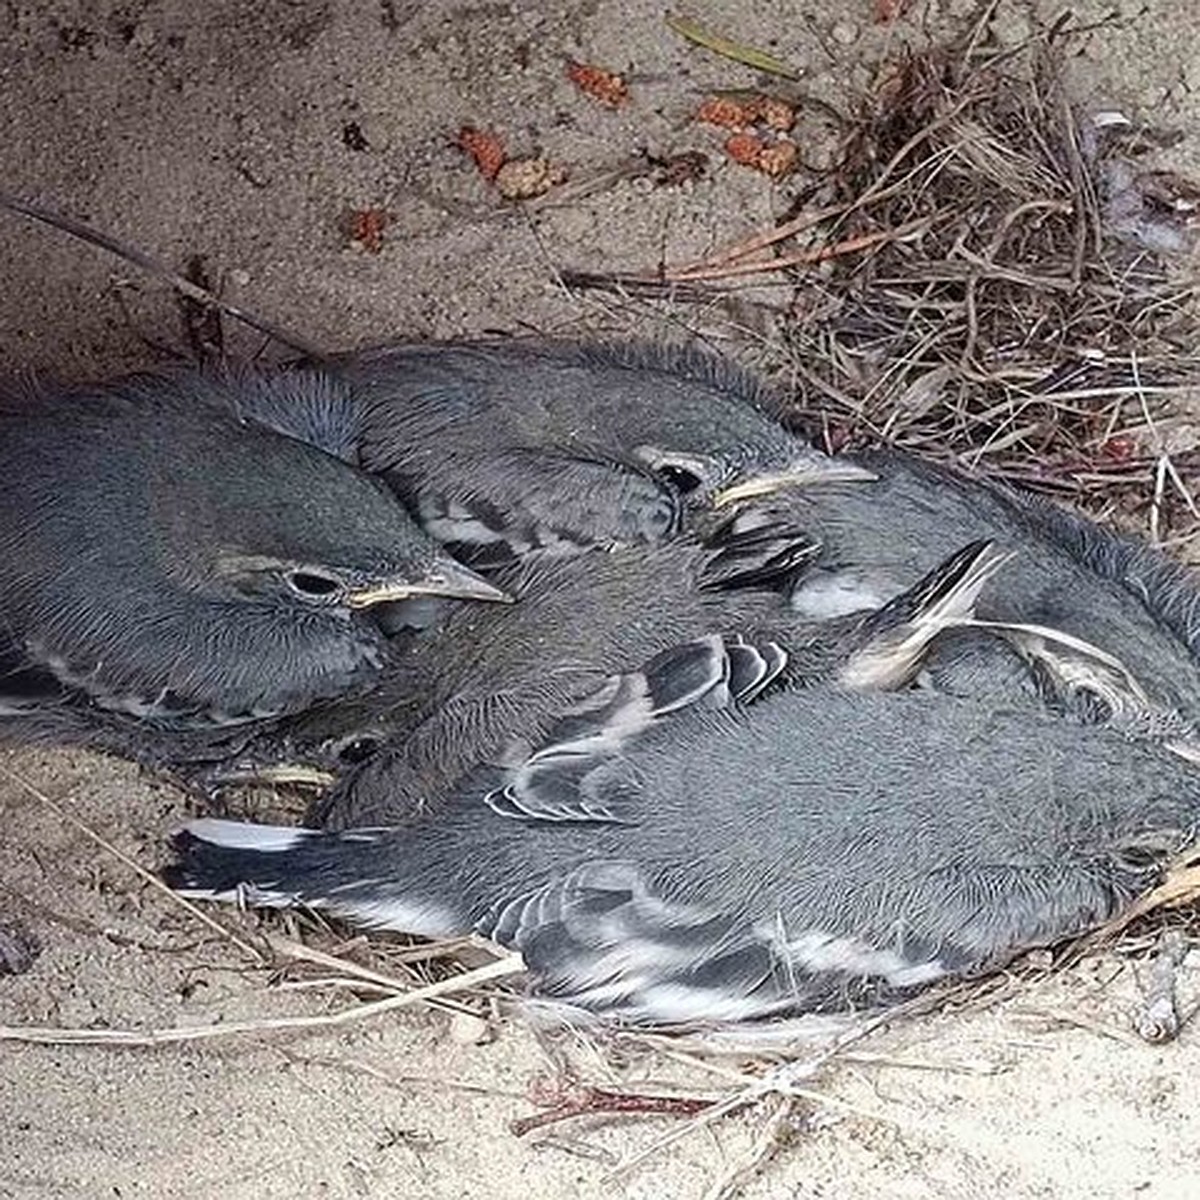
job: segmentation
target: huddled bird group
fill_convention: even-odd
[[[828,457],[787,427],[784,398],[730,363],[693,350],[516,340],[396,346],[277,369],[183,368],[82,389],[15,389],[0,398],[0,740],[83,744],[131,757],[202,787],[244,779],[319,781],[319,794],[299,828],[199,819],[176,834],[168,881],[186,895],[269,906],[308,905],[362,925],[436,937],[478,933],[523,954],[533,993],[628,1024],[681,1025],[888,1004],[937,979],[975,975],[1104,923],[1153,887],[1200,831],[1200,592],[1182,566],[1059,507],[893,450]]]

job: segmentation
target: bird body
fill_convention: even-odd
[[[1200,721],[1200,595],[1192,572],[1136,539],[1121,536],[1041,498],[969,477],[902,452],[888,450],[855,456],[875,478],[852,485],[837,483],[780,494],[739,514],[733,529],[748,536],[759,522],[771,528],[782,524],[819,545],[791,593],[796,615],[819,621],[875,608],[906,589],[957,547],[980,538],[1013,555],[980,596],[975,613],[983,621],[1053,630],[1112,655],[1150,695],[1157,710],[1175,712],[1190,726]],[[996,645],[967,640],[975,657],[957,673],[963,687],[977,691],[986,678],[1000,688],[1006,676],[1021,690],[1029,682],[1023,673],[1007,671],[1014,659]],[[943,687],[953,688],[946,655],[929,664]],[[1013,643],[1037,658],[1041,654],[1030,638],[1014,632]],[[981,646],[995,669],[981,672]]]
[[[236,755],[234,774],[288,779],[273,768],[281,763],[333,768],[337,783],[317,801],[309,821],[331,828],[406,822],[414,795],[429,812],[475,764],[495,761],[512,744],[536,744],[558,716],[599,687],[603,680],[678,643],[716,631],[776,643],[783,658],[778,681],[794,687],[836,677],[855,687],[895,687],[909,678],[943,624],[966,615],[999,562],[984,543],[963,548],[885,609],[817,625],[794,615],[776,592],[707,585],[711,571],[725,583],[726,552],[684,540],[650,550],[631,548],[539,563],[524,569],[525,583],[507,582],[524,598],[500,617],[481,609],[453,613],[436,637],[416,638],[373,690],[320,708],[265,732]],[[217,778],[229,773],[229,764],[217,768]]]
[[[323,429],[329,446],[355,445],[359,461],[389,480],[429,531],[485,564],[597,544],[657,544],[686,530],[703,540],[734,511],[739,533],[782,524],[817,546],[792,595],[797,613],[815,622],[884,605],[957,549],[980,538],[1016,554],[1012,564],[982,597],[981,619],[1053,628],[1114,655],[1152,691],[1155,708],[1180,713],[1190,726],[1200,721],[1200,676],[1193,651],[1200,636],[1200,597],[1188,572],[1134,540],[1123,539],[1048,502],[891,450],[827,459],[781,427],[781,397],[750,374],[710,354],[642,345],[596,346],[531,339],[399,346],[344,356],[326,368],[346,398],[331,407],[332,383],[276,390],[261,404],[279,428]],[[957,674],[972,687],[982,678],[979,656]],[[778,471],[790,461],[804,486],[780,485]]]
[[[436,815],[398,829],[366,828],[335,833],[198,822],[182,836],[172,882],[193,895],[270,904],[305,903],[362,924],[439,936],[478,932],[524,954],[538,994],[636,1024],[749,1020],[781,1013],[883,1003],[936,979],[992,970],[1022,951],[1085,932],[1113,916],[1160,880],[1164,865],[1200,828],[1200,774],[1158,747],[1026,709],[983,706],[936,693],[857,694],[826,687],[774,693],[743,707],[710,699],[735,674],[709,645],[694,649],[615,682],[565,718],[546,746],[507,766],[482,769]],[[710,686],[697,685],[698,662],[709,664]]]
[[[275,385],[241,401],[242,410],[284,432],[350,458],[386,479],[428,531],[473,565],[496,566],[533,553],[572,553],[592,545],[660,545],[687,527],[691,511],[707,512],[741,497],[827,480],[868,478],[862,467],[825,456],[779,424],[780,401],[762,382],[723,359],[692,349],[632,344],[585,344],[545,339],[399,345],[339,356],[317,368],[298,367]]]
[[[73,691],[97,705],[168,723],[219,722],[292,711],[370,679],[386,660],[386,640],[365,610],[378,601],[428,591],[499,599],[503,594],[456,563],[422,533],[378,482],[320,451],[243,421],[179,383],[146,377],[91,389],[11,392],[0,398],[0,615],[6,645],[0,654],[18,673],[11,690],[45,688],[55,702]]]

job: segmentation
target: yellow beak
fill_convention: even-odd
[[[773,494],[786,488],[809,486],[842,482],[863,482],[878,479],[874,472],[855,464],[834,459],[814,458],[814,461],[802,461],[783,471],[754,475],[717,492],[713,498],[713,507],[719,508],[741,501]]]
[[[287,763],[258,767],[235,767],[216,771],[211,778],[214,783],[225,784],[297,785],[324,788],[331,786],[336,782],[336,775],[332,772],[300,763]]]
[[[348,594],[346,602],[350,608],[367,608],[381,603],[399,601],[419,596],[439,596],[449,598],[490,602],[512,603],[514,598],[464,566],[443,557],[419,580],[401,580],[373,586]]]

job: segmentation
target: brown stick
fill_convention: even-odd
[[[572,1118],[589,1115],[630,1113],[693,1116],[711,1107],[715,1101],[696,1097],[654,1095],[611,1091],[587,1085],[569,1084],[565,1086],[547,1085],[542,1081],[531,1086],[531,1101],[548,1106],[546,1111],[510,1121],[510,1130],[519,1138],[535,1130]]]
[[[171,284],[181,295],[204,307],[217,310],[261,332],[300,353],[319,359],[325,356],[323,351],[303,338],[231,304],[147,254],[84,223],[56,211],[0,190],[0,206],[51,227],[59,229],[78,239],[106,250]]]

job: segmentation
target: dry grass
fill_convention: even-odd
[[[1061,71],[1075,35],[1064,21],[1014,51],[989,40],[990,11],[962,40],[885,63],[850,117],[831,168],[805,186],[778,227],[741,240],[709,260],[634,276],[567,276],[567,282],[691,304],[746,306],[738,290],[748,280],[788,278],[793,290],[772,339],[772,365],[793,387],[796,417],[832,450],[884,441],[1070,500],[1097,516],[1134,517],[1160,543],[1186,540],[1200,523],[1191,482],[1200,467],[1195,437],[1181,427],[1181,403],[1200,378],[1193,281],[1178,276],[1182,252],[1190,248],[1199,192],[1184,179],[1146,167],[1147,155],[1169,140],[1106,114],[1080,114],[1065,96]]]
[[[1122,122],[1107,126],[1075,112],[1063,93],[1061,67],[1071,34],[1060,28],[1012,53],[989,49],[981,27],[962,45],[931,50],[885,67],[826,186],[846,209],[823,233],[841,242],[905,228],[918,232],[886,240],[870,255],[832,259],[821,277],[800,280],[786,337],[792,374],[802,388],[801,415],[822,424],[834,442],[868,439],[893,442],[935,457],[954,458],[991,475],[1065,496],[1091,509],[1147,510],[1158,501],[1157,533],[1189,531],[1196,517],[1187,478],[1200,464],[1191,446],[1179,447],[1174,398],[1200,376],[1200,357],[1195,353],[1194,282],[1174,279],[1170,254],[1189,244],[1190,194],[1183,182],[1138,165],[1150,142]]]

